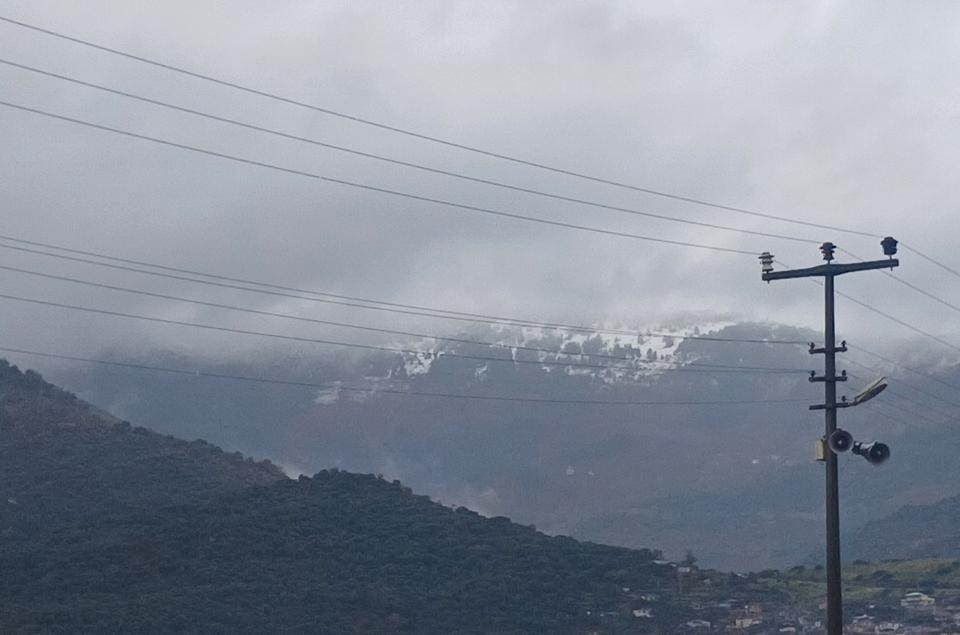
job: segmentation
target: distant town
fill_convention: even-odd
[[[678,563],[660,560],[656,563],[676,570],[676,587],[669,589],[652,590],[623,587],[621,608],[587,608],[588,615],[598,617],[604,626],[588,633],[596,635],[612,632],[663,632],[666,624],[675,633],[744,633],[766,635],[785,633],[812,634],[826,633],[823,617],[826,604],[822,592],[822,567],[796,567],[786,572],[772,571],[747,574],[725,574],[701,569],[692,563]],[[853,581],[848,585],[851,598],[845,604],[845,634],[960,635],[960,589],[950,588],[952,576],[960,567],[958,561],[930,560],[926,561],[894,561],[874,564],[861,562],[851,567]],[[897,592],[896,588],[911,582],[909,573],[925,573],[928,577],[917,585],[930,588],[928,592],[917,590]]]

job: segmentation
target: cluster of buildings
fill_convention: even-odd
[[[725,601],[705,603],[691,601],[691,607],[699,616],[680,624],[677,632],[690,635],[720,633],[755,634],[777,634],[816,633],[822,628],[818,617],[799,614],[756,601],[744,602],[731,599]]]
[[[844,628],[846,635],[960,635],[960,596],[933,596],[918,591],[908,593],[897,600],[885,604],[868,604],[854,607],[848,606],[848,621]],[[727,601],[703,606],[693,603],[691,607],[699,612],[709,613],[711,618],[703,617],[687,621],[679,627],[677,633],[690,634],[730,633],[748,635],[774,635],[783,633],[814,634],[826,633],[820,611],[813,613],[804,610],[752,602],[746,604]],[[850,608],[859,609],[849,618]]]
[[[773,635],[788,634],[825,635],[825,602],[808,604],[777,590],[777,582],[769,586],[756,584],[763,576],[730,574],[722,578],[714,572],[701,571],[693,564],[656,562],[675,571],[675,582],[654,590],[622,588],[618,604],[599,611],[592,602],[586,613],[599,623],[588,635],[617,635],[623,633],[640,633],[680,635]],[[887,595],[886,599],[867,602],[845,601],[845,635],[960,635],[960,595],[943,588],[931,594],[918,591]],[[731,592],[731,599],[719,599]]]
[[[860,635],[864,634],[923,635],[960,635],[960,596],[944,595],[937,597],[917,591],[905,594],[899,601],[899,606],[868,605],[861,614],[853,616],[851,623],[844,629],[847,633]]]
[[[707,601],[691,598],[678,602],[676,596],[645,592],[633,592],[624,588],[625,595],[630,595],[629,612],[611,610],[594,613],[610,627],[593,631],[598,635],[609,633],[662,633],[665,623],[671,624],[670,635],[711,635],[715,634],[750,635],[770,635],[791,634],[820,635],[826,632],[822,616],[824,607],[783,606],[773,601],[763,602],[738,599]],[[846,635],[960,635],[960,596],[934,596],[919,592],[910,592],[885,604],[847,604]]]

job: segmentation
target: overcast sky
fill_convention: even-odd
[[[430,2],[48,2],[4,0],[0,15],[312,104],[480,148],[641,186],[788,217],[894,236],[959,269],[957,249],[960,75],[960,6],[951,2]],[[756,256],[673,246],[517,221],[364,191],[179,150],[0,107],[2,234],[212,273],[392,301],[548,320],[648,326],[718,316],[820,326],[821,291],[803,280],[763,285]],[[394,158],[549,192],[681,218],[836,243],[866,258],[883,257],[877,240],[691,205],[504,162],[251,95],[0,22],[0,57],[206,112]],[[0,65],[1,100],[285,167],[472,205],[613,230],[758,252],[769,250],[795,267],[819,263],[816,245],[684,225],[551,200],[385,164],[199,118]],[[265,346],[256,338],[212,334],[0,300],[0,345],[85,353],[116,347],[204,345],[212,351],[242,351]],[[371,325],[448,331],[457,325],[216,289],[0,249],[0,264],[165,293]],[[356,332],[299,325],[2,272],[0,292],[150,315],[280,332],[364,339]],[[837,287],[918,326],[960,342],[956,313],[873,271],[842,279]],[[907,252],[897,275],[960,305],[960,280]],[[852,340],[913,334],[848,303],[840,303],[841,335]]]

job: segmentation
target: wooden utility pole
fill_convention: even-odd
[[[811,345],[810,354],[824,354],[824,373],[822,377],[811,376],[811,381],[822,381],[825,386],[825,402],[809,408],[825,410],[825,433],[820,442],[825,466],[826,565],[827,585],[827,635],[841,635],[843,626],[840,547],[839,494],[837,455],[826,443],[837,429],[837,409],[854,405],[845,401],[838,403],[836,383],[847,379],[846,374],[836,375],[836,353],[847,351],[845,341],[840,347],[836,347],[834,297],[834,280],[836,276],[852,272],[897,267],[900,261],[893,258],[897,250],[897,241],[890,236],[880,241],[888,260],[882,260],[843,264],[832,263],[836,246],[828,241],[819,246],[826,264],[808,268],[773,272],[774,257],[768,251],[761,255],[762,271],[762,280],[767,281],[797,278],[822,277],[824,281],[825,307],[824,345],[822,349]]]

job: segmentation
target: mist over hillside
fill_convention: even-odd
[[[199,437],[257,456],[270,456],[292,475],[333,467],[398,478],[444,503],[465,505],[489,515],[506,515],[549,532],[634,547],[656,544],[675,558],[694,548],[706,565],[741,570],[792,565],[819,551],[822,521],[822,466],[812,460],[812,443],[822,432],[822,417],[806,410],[807,402],[700,406],[553,404],[441,398],[387,393],[383,389],[477,395],[522,395],[548,399],[601,399],[613,401],[744,401],[798,399],[819,402],[821,386],[809,383],[803,372],[725,372],[736,368],[813,369],[818,362],[801,345],[743,344],[688,338],[586,336],[494,328],[464,332],[463,337],[518,346],[585,353],[576,357],[448,343],[413,342],[424,355],[351,357],[303,353],[295,359],[262,357],[248,363],[219,363],[161,353],[137,358],[114,355],[118,359],[230,374],[304,380],[329,388],[306,388],[136,372],[102,366],[60,367],[50,375],[99,406],[186,439]],[[864,407],[843,412],[842,425],[859,435],[881,436],[893,446],[894,459],[878,470],[855,458],[843,464],[844,529],[851,531],[909,501],[933,501],[955,493],[949,476],[960,476],[948,450],[920,445],[905,422],[880,416]],[[709,333],[716,338],[813,341],[817,334],[781,326],[735,323]],[[628,370],[549,365],[562,359],[581,364],[606,365],[613,354],[640,358]],[[444,355],[448,353],[540,360],[548,364],[504,363]],[[950,433],[948,429],[922,423],[927,439]],[[337,388],[353,386],[370,392],[352,392]]]

